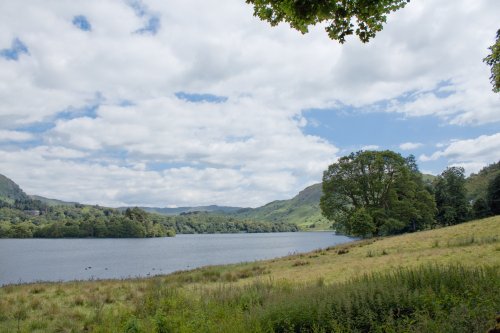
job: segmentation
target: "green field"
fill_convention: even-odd
[[[0,288],[0,332],[277,332],[485,332],[494,325],[495,314],[500,310],[500,216],[449,227],[398,236],[366,240],[272,260],[233,265],[209,267],[146,279],[12,285]]]

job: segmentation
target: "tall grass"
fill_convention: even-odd
[[[498,268],[486,268],[468,269],[457,266],[445,267],[425,266],[413,270],[400,269],[390,274],[374,274],[361,277],[347,283],[321,287],[308,286],[301,288],[290,294],[280,295],[270,299],[266,306],[256,310],[252,315],[262,326],[266,332],[485,332],[492,322],[493,317],[500,307],[500,276]]]
[[[0,332],[205,332],[250,332],[254,333],[331,332],[484,332],[494,325],[495,314],[500,310],[500,267],[467,268],[459,266],[446,266],[429,265],[411,269],[400,268],[390,273],[379,273],[361,276],[344,283],[326,284],[322,281],[303,284],[287,281],[277,281],[265,276],[261,280],[243,286],[220,280],[215,287],[206,288],[202,285],[182,284],[168,277],[135,282],[105,282],[93,291],[80,289],[76,283],[62,286],[47,285],[43,287],[36,286],[26,290],[26,295],[13,297],[5,289],[4,300],[0,299]],[[67,289],[65,293],[57,293],[57,288]],[[38,297],[44,297],[41,305],[37,301]]]
[[[458,266],[423,266],[415,269],[400,269],[388,274],[373,274],[360,277],[345,283],[329,285],[318,284],[298,285],[288,282],[265,281],[237,287],[224,282],[214,289],[198,289],[192,290],[180,289],[158,281],[150,285],[144,296],[131,313],[121,317],[120,329],[115,331],[130,332],[270,332],[278,333],[301,332],[484,332],[493,325],[494,316],[500,308],[500,268],[466,268]],[[93,329],[99,332],[110,328],[97,323]]]

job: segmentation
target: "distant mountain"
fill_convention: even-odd
[[[12,205],[16,200],[25,200],[29,199],[28,195],[13,181],[5,176],[0,174],[0,201],[4,201]]]
[[[321,183],[307,187],[293,198],[288,200],[279,200],[271,202],[261,207],[255,208],[248,208],[214,205],[170,208],[148,207],[138,207],[148,212],[171,216],[197,212],[202,212],[227,215],[232,216],[241,220],[251,220],[273,222],[282,222],[293,223],[304,229],[329,229],[330,222],[321,215],[319,203],[322,192]],[[123,211],[130,207],[120,207],[119,210]]]
[[[74,202],[69,202],[56,199],[52,199],[43,197],[38,195],[29,195],[30,198],[34,200],[38,200],[47,205],[48,206],[73,206],[79,203]]]
[[[485,198],[488,186],[490,181],[500,173],[500,160],[499,162],[491,164],[487,166],[482,169],[476,174],[471,174],[466,180],[467,199],[474,201],[480,198]]]
[[[37,196],[29,196],[15,183],[7,177],[0,175],[0,238],[79,238],[84,237],[111,238],[132,237],[136,238],[149,237],[161,237],[178,233],[224,233],[289,232],[298,231],[298,227],[291,223],[276,223],[269,221],[244,220],[230,214],[243,208],[211,205],[213,206],[186,207],[173,209],[148,208],[149,213],[142,210],[133,208],[123,213],[116,209],[104,207],[85,205]],[[164,216],[169,213],[176,216]]]
[[[202,206],[184,207],[170,208],[148,207],[137,207],[151,213],[155,213],[163,215],[179,215],[183,213],[202,212],[225,213],[234,213],[244,208],[238,207],[222,206],[212,205],[207,206]],[[121,207],[117,209],[124,211],[125,209],[133,207]]]
[[[322,184],[318,183],[310,186],[299,192],[299,194],[288,200],[279,200],[271,202],[261,207],[241,209],[234,214],[242,218],[278,222],[288,222],[296,224],[302,228],[315,229],[328,229],[331,223],[325,218],[321,214],[319,203],[322,193]]]
[[[301,229],[316,230],[322,230],[329,229],[332,223],[322,216],[319,204],[322,193],[322,184],[318,183],[310,186],[299,192],[296,196],[291,199],[274,201],[257,208],[246,208],[214,205],[170,208],[148,207],[138,207],[148,212],[171,216],[196,212],[202,212],[227,215],[243,220],[249,220],[275,222],[283,222],[297,224]],[[30,198],[34,200],[38,200],[49,206],[73,206],[77,203],[42,197],[36,195],[28,196],[11,180],[4,176],[0,175],[0,199],[11,204],[16,200]],[[483,170],[477,175],[472,175],[467,180],[468,191],[476,191],[470,196],[476,196],[484,192],[490,179],[500,171],[500,162]],[[436,177],[432,175],[423,175],[424,182],[431,183]],[[120,207],[119,210],[124,211],[128,208],[133,207]]]
[[[422,179],[425,184],[432,184],[432,183],[437,177],[437,176],[430,174],[422,174]]]

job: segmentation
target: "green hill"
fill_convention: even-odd
[[[34,195],[30,196],[26,195],[18,185],[7,177],[0,175],[0,238],[82,238],[157,237],[179,233],[206,233],[273,232],[298,231],[297,225],[291,223],[249,219],[245,219],[223,213],[241,209],[241,208],[217,206],[191,207],[189,211],[182,211],[177,215],[159,214],[155,211],[147,212],[138,208],[118,209],[74,203]]]
[[[218,213],[232,213],[240,210],[244,208],[238,207],[223,206],[213,205],[205,206],[181,207],[170,208],[166,207],[164,208],[154,207],[138,207],[144,210],[151,213],[156,213],[162,215],[166,215],[170,216],[175,215],[179,215],[185,213],[203,212]],[[120,207],[117,209],[125,211],[127,208],[132,208],[133,207]]]
[[[48,206],[73,206],[78,204],[79,203],[73,202],[69,202],[56,199],[52,199],[43,197],[38,195],[30,195],[29,197],[34,200],[38,200],[47,205]]]
[[[497,175],[500,173],[500,160],[499,162],[491,164],[485,167],[476,174],[471,174],[466,180],[467,199],[473,201],[474,201],[480,198],[485,198],[489,182]]]
[[[324,230],[329,229],[330,224],[328,220],[322,216],[319,206],[320,198],[322,194],[322,183],[310,185],[293,198],[288,200],[279,200],[271,202],[261,207],[255,208],[248,208],[240,210],[236,214],[237,216],[250,219],[261,220],[276,222],[287,222],[295,224],[303,229]]]
[[[5,176],[0,174],[0,201],[3,201],[12,204],[17,200],[25,200],[29,198],[23,190],[13,181]]]
[[[424,183],[428,184],[432,184],[432,183],[437,177],[437,176],[429,174],[422,174],[422,179],[424,182]]]

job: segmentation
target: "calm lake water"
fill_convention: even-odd
[[[336,235],[331,232],[298,232],[292,233],[228,234],[178,235],[172,238],[136,239],[0,239],[0,285],[41,281],[60,281],[138,277],[169,273],[209,265],[245,262],[278,257],[294,253],[309,251],[351,241],[351,238]]]

